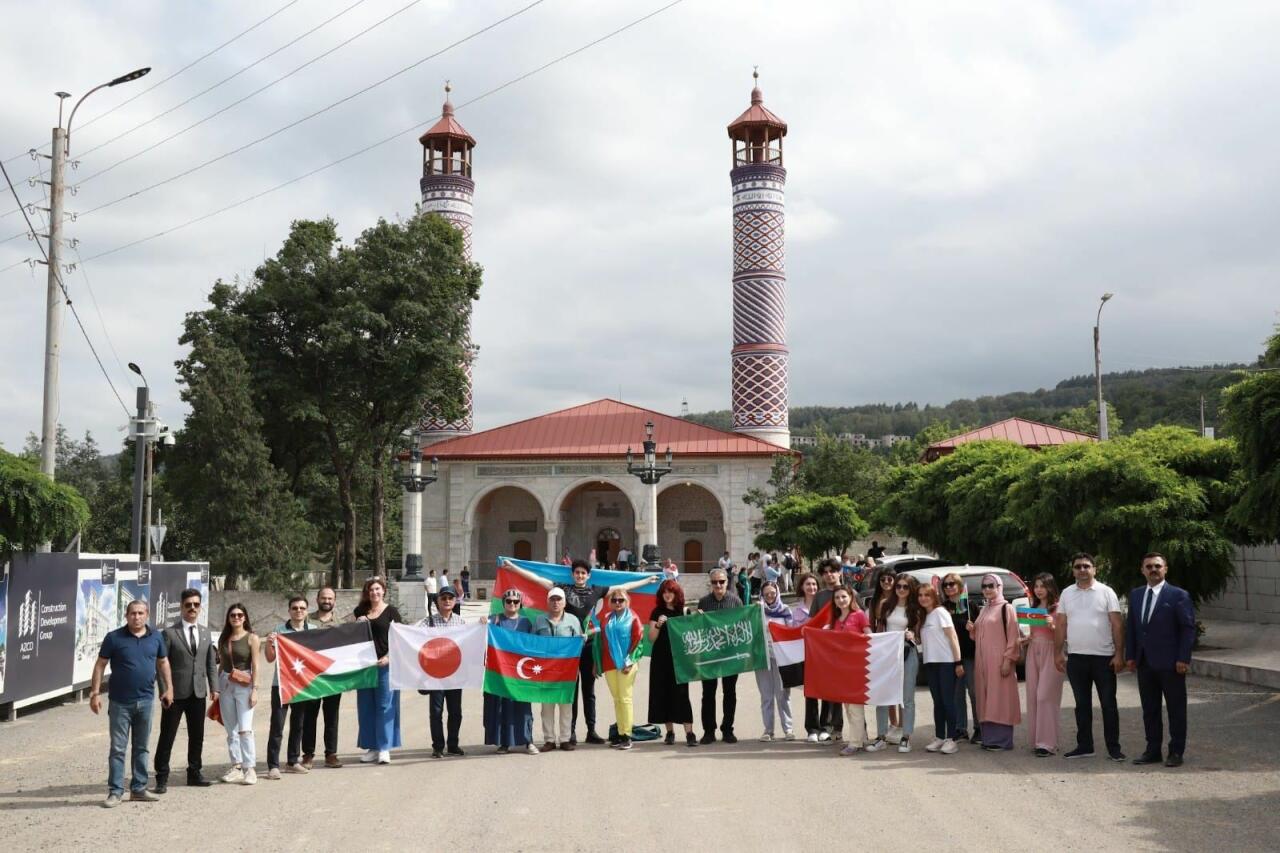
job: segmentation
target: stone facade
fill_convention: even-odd
[[[1200,607],[1198,613],[1201,618],[1280,624],[1280,542],[1264,546],[1237,548],[1234,560],[1236,568],[1235,574],[1222,595]]]
[[[454,573],[469,564],[476,579],[493,577],[496,556],[515,553],[517,541],[528,541],[531,559],[558,561],[567,547],[574,557],[585,557],[595,545],[593,539],[603,528],[617,529],[622,544],[634,549],[653,522],[647,515],[647,487],[628,474],[623,460],[603,458],[510,463],[440,460],[438,481],[423,492],[422,535],[425,568],[447,567]],[[741,501],[747,489],[766,487],[772,464],[771,457],[716,457],[703,460],[676,461],[675,470],[658,484],[658,539],[662,554],[683,563],[685,542],[698,538],[704,562],[712,562],[726,549],[741,561],[752,548],[757,511]]]

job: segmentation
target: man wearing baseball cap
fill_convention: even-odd
[[[422,691],[429,695],[430,703],[429,717],[432,742],[432,758],[439,759],[446,753],[452,756],[461,756],[465,753],[459,746],[459,734],[462,717],[462,689]],[[440,586],[435,598],[436,612],[421,620],[418,624],[427,627],[463,625],[464,619],[455,612],[456,594],[453,586]],[[444,717],[446,706],[448,713],[448,732],[446,740]]]
[[[578,619],[566,612],[566,593],[561,587],[552,587],[547,594],[547,613],[538,617],[534,625],[534,635],[567,637],[582,636],[582,629]],[[543,750],[554,750],[558,747],[569,752],[575,748],[572,738],[572,716],[575,702],[565,703],[546,703],[541,705],[541,718],[544,741]],[[557,712],[559,717],[557,726]]]

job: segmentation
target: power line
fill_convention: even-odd
[[[270,14],[216,47],[212,49],[156,83],[84,122],[80,127],[84,128],[178,76],[264,24],[298,2],[298,0],[290,0]],[[25,156],[29,153],[25,151],[2,162],[7,164]]]
[[[90,256],[87,260],[95,260],[139,245],[199,223],[273,193],[403,137],[437,118],[432,116],[382,139],[300,175],[203,215],[155,233]],[[673,1],[606,34],[483,93],[457,106],[454,110],[459,110],[486,98],[610,39],[682,3],[684,0]]]
[[[81,181],[86,182],[162,145],[246,101],[347,45],[422,1],[413,0],[411,2],[322,54],[241,98],[175,133],[118,161]],[[169,114],[226,83],[280,52],[293,45],[363,4],[367,0],[356,0],[356,2],[288,42],[207,88],[159,114],[84,152],[81,156],[86,156]]]
[[[542,4],[546,0],[535,0],[524,7],[398,70],[387,76],[317,110],[264,135],[214,157],[186,170],[85,211],[79,215],[85,216],[135,197],[180,179],[257,145],[346,103],[481,35]],[[147,148],[79,182],[82,184],[151,149]],[[150,147],[156,147],[214,116],[210,116]],[[235,103],[243,102],[255,92]],[[232,108],[235,102],[219,112]],[[323,58],[323,54],[310,62]]]
[[[69,308],[99,368],[127,417],[131,417],[130,413],[104,366],[70,297],[62,277],[61,271],[54,265],[50,264],[48,255],[37,236],[35,241],[41,253],[53,274],[64,298],[66,307]],[[3,163],[0,161],[0,170],[15,200],[21,204],[13,184]],[[29,230],[34,236],[36,232],[29,219],[24,208],[20,207]]]

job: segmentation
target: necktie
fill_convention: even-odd
[[[194,626],[189,626],[189,647],[192,655],[195,656],[197,652],[196,631]]]
[[[1144,627],[1149,621],[1155,597],[1154,591],[1149,587],[1147,591],[1146,601],[1144,607],[1143,621]]]

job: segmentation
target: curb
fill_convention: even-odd
[[[1258,667],[1229,663],[1224,661],[1201,658],[1193,656],[1190,666],[1191,672],[1198,675],[1280,690],[1280,671]]]

